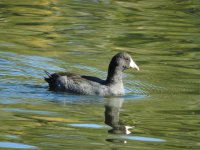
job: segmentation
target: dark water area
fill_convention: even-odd
[[[43,150],[68,149],[116,149],[167,150],[177,150],[181,149],[200,150],[200,145],[200,31],[200,0],[135,0],[129,1],[89,0],[85,1],[73,0],[37,0],[33,1],[21,0],[0,0],[0,7],[0,137],[0,149],[39,149]],[[43,79],[44,75],[43,69],[52,72],[66,71],[94,76],[104,79],[106,78],[108,65],[111,57],[119,51],[126,51],[132,56],[140,68],[139,72],[132,70],[125,71],[123,79],[126,93],[123,97],[104,97],[75,95],[67,93],[58,93],[49,91],[48,86]]]

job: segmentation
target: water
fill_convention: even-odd
[[[158,1],[152,0],[148,1],[140,0],[127,1],[91,0],[86,1],[72,0],[56,1],[58,0],[13,1],[1,0],[0,5],[0,104],[0,149],[45,149],[49,150],[60,149],[108,149],[164,149],[189,149],[196,150],[200,148],[200,136],[199,125],[200,103],[199,99],[200,89],[200,49],[199,16],[200,2],[196,0],[162,0]],[[126,95],[122,97],[114,97],[108,98],[93,96],[85,96],[51,92],[43,79],[44,74],[43,69],[51,72],[66,71],[106,78],[108,64],[112,56],[119,51],[126,51],[130,53],[140,67],[140,72],[129,70],[124,73],[124,82],[126,90]]]

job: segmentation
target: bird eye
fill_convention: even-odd
[[[130,60],[128,59],[130,58],[125,58],[126,61]]]

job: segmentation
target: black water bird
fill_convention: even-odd
[[[50,74],[49,72],[45,71],[48,76],[49,77],[45,77],[45,81],[49,83],[49,89],[53,91],[60,91],[77,94],[88,95],[110,96],[114,96],[123,95],[124,93],[124,88],[122,78],[122,72],[127,69],[130,68],[134,68],[138,70],[139,70],[139,68],[128,53],[124,52],[122,52],[117,54],[112,58],[108,68],[108,72],[107,79],[103,80],[99,78],[90,76],[81,75],[70,73],[56,73]]]

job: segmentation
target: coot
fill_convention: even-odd
[[[124,52],[121,52],[117,54],[112,58],[108,68],[108,72],[107,79],[103,80],[99,78],[91,76],[81,75],[70,73],[56,73],[50,74],[49,72],[45,71],[48,76],[49,77],[45,77],[45,81],[48,82],[49,86],[49,90],[56,91],[61,91],[71,93],[87,95],[111,96],[113,96],[124,95],[124,88],[122,78],[122,72],[127,69],[130,68],[134,68],[138,70],[139,70],[139,68],[128,53]]]

